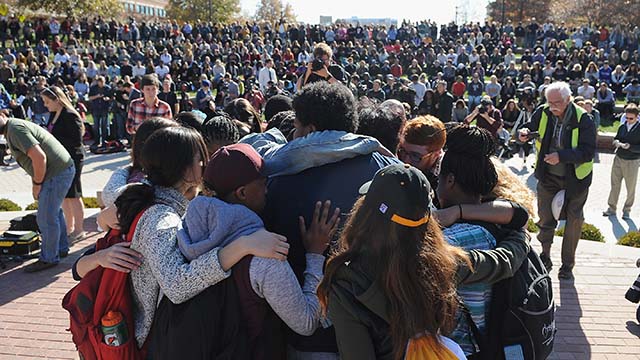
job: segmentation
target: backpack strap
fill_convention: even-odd
[[[138,223],[140,219],[144,213],[148,208],[148,207],[138,213],[131,224],[129,228],[129,230],[126,236],[126,241],[131,242],[135,233],[136,228]]]
[[[471,332],[473,344],[476,351],[476,354],[480,354],[479,359],[483,359],[485,358],[481,355],[488,350],[488,338],[480,332],[471,315],[470,311],[461,299],[458,299],[459,308],[463,313],[468,325]]]

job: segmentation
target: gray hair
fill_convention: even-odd
[[[552,91],[558,91],[565,100],[567,100],[571,98],[572,92],[570,87],[568,83],[560,81],[556,82],[554,82],[546,87],[545,92],[547,94]]]

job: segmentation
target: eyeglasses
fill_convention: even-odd
[[[439,154],[442,149],[439,149],[422,154],[417,152],[408,151],[401,146],[399,146],[397,150],[397,154],[399,158],[409,160],[409,164],[419,164],[422,160],[431,155],[438,153]]]

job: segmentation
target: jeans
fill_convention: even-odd
[[[32,116],[32,122],[40,126],[46,126],[48,122],[49,118],[49,113],[43,113],[41,114],[33,114]]]
[[[42,185],[38,200],[38,210],[36,218],[41,234],[41,247],[40,260],[49,263],[59,263],[59,252],[69,251],[69,245],[65,220],[61,206],[64,199],[72,183],[75,173],[75,167],[72,165],[57,175],[45,181]]]
[[[480,101],[482,100],[482,95],[476,96],[469,95],[468,106],[470,112],[474,110],[477,105],[480,105]]]
[[[588,196],[588,187],[584,191],[577,192],[570,197],[565,197],[564,205],[560,216],[562,220],[562,213],[566,214],[566,221],[561,252],[562,266],[569,270],[573,269],[575,262],[575,253],[581,233],[582,226],[584,222],[584,216],[583,209]],[[537,237],[542,244],[553,243],[554,234],[558,221],[554,218],[551,207],[552,200],[558,191],[566,188],[565,179],[554,175],[546,174],[544,179],[538,181],[537,187],[539,220],[538,224],[540,231]]]
[[[116,112],[114,112],[113,119],[114,126],[115,130],[114,138],[120,140],[127,138],[126,125],[126,113]]]
[[[109,126],[108,113],[94,113],[93,116],[94,120],[94,124],[93,126],[94,130],[95,142],[99,144],[105,143],[109,134]]]

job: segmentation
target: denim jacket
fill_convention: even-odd
[[[244,137],[240,142],[250,144],[263,158],[265,162],[265,176],[276,176],[296,174],[308,169],[340,161],[358,156],[379,152],[384,155],[393,156],[389,151],[381,145],[379,141],[374,138],[362,135],[358,135],[342,131],[327,130],[313,132],[304,137],[287,142],[286,138],[276,127],[264,133],[251,134]]]

